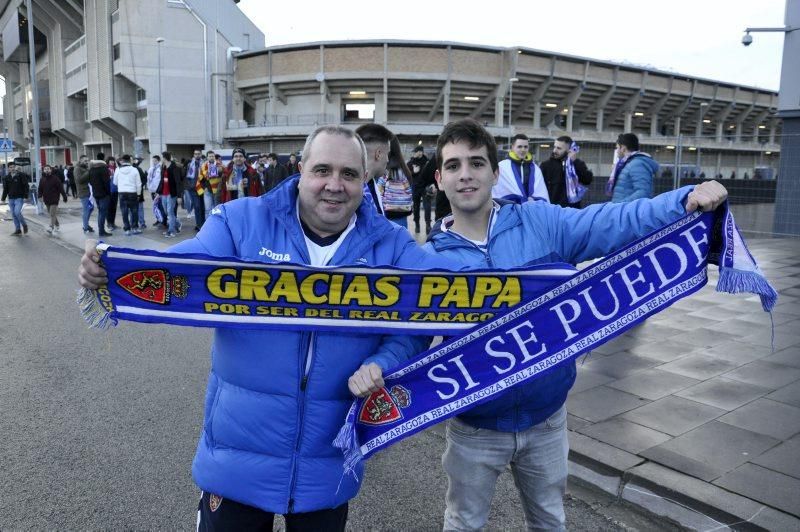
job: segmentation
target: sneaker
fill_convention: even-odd
[[[145,229],[147,226],[147,225],[143,223],[139,225],[140,230],[141,229]]]
[[[112,224],[110,225],[107,224],[108,230],[110,231],[117,230],[118,228],[118,226]]]
[[[143,231],[140,229],[135,229],[131,232],[135,235],[140,234],[142,234]]]
[[[52,226],[46,229],[46,232],[49,234],[53,234],[54,230]]]
[[[101,237],[108,237],[113,236],[113,233],[104,231],[103,231],[99,233],[100,238]]]
[[[177,235],[174,233],[168,232],[164,234],[165,238],[173,238]]]
[[[124,233],[125,236],[131,236],[131,234],[132,234],[130,230],[125,230]]]
[[[14,231],[10,236],[18,236],[22,234],[21,230],[18,229]]]
[[[60,229],[57,225],[53,230],[52,234],[55,235],[61,234],[60,233]]]
[[[415,222],[415,233],[420,233],[421,229],[419,223],[417,222]]]
[[[27,225],[24,225],[22,226],[23,234],[27,234],[29,229]]]
[[[84,232],[93,233],[94,231],[93,227],[89,226],[88,225],[85,229],[84,227]]]

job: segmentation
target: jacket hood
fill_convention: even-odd
[[[90,161],[89,165],[90,167],[107,166],[105,162],[105,161],[93,159],[93,160]]]
[[[640,164],[644,164],[648,166],[654,174],[658,170],[659,164],[647,153],[642,152],[638,152],[631,157],[631,163],[637,162]]]

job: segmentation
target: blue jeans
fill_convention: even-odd
[[[195,222],[196,227],[202,227],[206,217],[205,212],[205,206],[204,197],[199,196],[193,186],[192,188],[189,189],[189,194],[191,198],[194,212]]]
[[[21,230],[22,227],[27,225],[25,220],[22,214],[22,209],[24,205],[25,198],[9,198],[8,203],[11,211],[14,224],[16,230]]]
[[[175,198],[170,195],[161,195],[161,202],[167,215],[168,227],[167,231],[174,234],[180,226],[176,214],[177,198]]]
[[[98,229],[99,233],[106,233],[106,220],[110,203],[110,195],[99,199],[95,198],[96,203],[98,212],[97,216],[98,224]]]
[[[211,210],[218,205],[217,198],[208,188],[204,193],[203,197],[204,207],[204,215],[206,220],[211,214]]]
[[[82,222],[84,231],[88,230],[91,211],[92,210],[90,197],[88,196],[84,198],[80,198],[81,203],[82,207]]]
[[[138,205],[138,215],[139,227],[141,228],[145,226],[146,224],[144,216],[144,202],[139,202]]]
[[[448,480],[444,521],[444,530],[478,530],[486,525],[497,478],[510,464],[516,487],[520,493],[528,530],[565,530],[565,516],[563,504],[568,472],[568,446],[566,426],[566,406],[562,407],[545,421],[522,432],[510,433],[476,428],[456,418],[448,420],[446,433],[447,445],[442,461]]]

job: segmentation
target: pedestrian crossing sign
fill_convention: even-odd
[[[13,141],[12,141],[8,139],[1,139],[0,142],[0,152],[9,152],[13,151]]]

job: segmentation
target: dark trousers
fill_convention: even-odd
[[[431,197],[426,192],[426,188],[421,186],[413,188],[413,216],[415,224],[419,224],[420,220],[420,204],[422,204],[424,211],[426,224],[430,224],[431,220],[431,210],[432,212]]]
[[[205,220],[205,207],[204,198],[199,196],[193,188],[188,190],[191,198],[194,212],[196,227],[202,227]]]
[[[118,192],[112,192],[110,196],[110,202],[108,207],[107,220],[107,224],[111,227],[115,226],[115,221],[117,209],[118,199]]]
[[[275,514],[268,512],[227,499],[203,492],[198,508],[198,531],[206,532],[215,531],[233,531],[248,530],[272,531]],[[344,503],[336,508],[304,513],[293,513],[284,515],[287,532],[335,532],[344,531],[348,513],[348,504]]]
[[[106,196],[102,198],[95,198],[97,205],[98,215],[97,213],[98,224],[98,228],[100,234],[106,232],[105,224],[108,214],[110,203],[110,196]]]
[[[120,207],[122,212],[123,228],[126,231],[133,229],[138,229],[139,224],[138,215],[138,195],[135,193],[119,193],[119,199]]]

